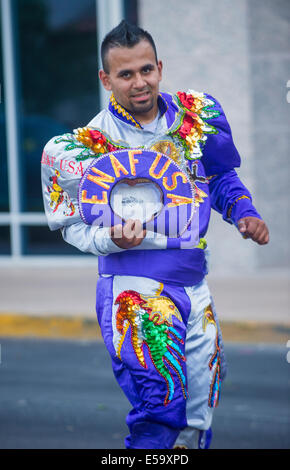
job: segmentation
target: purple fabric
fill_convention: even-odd
[[[146,341],[143,347],[143,351],[146,367],[142,366],[138,360],[132,345],[130,326],[122,344],[121,359],[117,356],[113,341],[113,321],[112,308],[115,301],[113,294],[113,277],[99,277],[97,284],[97,302],[96,306],[98,319],[101,329],[104,342],[111,356],[113,371],[118,382],[133,407],[129,413],[126,420],[130,433],[125,442],[127,448],[142,448],[163,449],[172,448],[179,432],[187,425],[186,416],[186,399],[181,384],[177,368],[172,366],[165,360],[161,359],[162,366],[166,366],[174,385],[169,401],[166,402],[165,398],[168,394],[169,385],[158,368],[160,364],[151,355],[149,347]],[[171,299],[178,309],[183,321],[179,321],[173,317],[173,333],[181,340],[177,341],[180,353],[184,358],[185,350],[186,326],[190,312],[190,301],[184,289],[179,287],[168,286],[164,284],[164,294]],[[184,378],[183,385],[187,389],[186,362],[180,358],[179,362]],[[177,360],[176,352],[172,360]],[[167,353],[171,354],[169,348]]]
[[[206,273],[206,267],[204,251],[198,248],[192,249],[181,249],[184,242],[194,239],[197,246],[200,237],[203,237],[207,230],[211,211],[208,182],[195,181],[196,186],[206,194],[202,199],[204,201],[199,203],[198,212],[186,231],[181,237],[169,237],[167,241],[167,250],[127,250],[120,253],[111,254],[104,257],[99,257],[99,270],[100,274],[134,275],[151,278],[159,281],[171,283],[175,285],[188,286],[194,285],[200,282]],[[194,163],[196,166],[196,174],[199,179],[205,178],[205,173],[202,165],[200,161],[190,162],[190,169]],[[193,230],[195,237],[192,237]]]
[[[173,101],[172,95],[171,95],[167,93],[161,93],[161,95],[164,100],[167,104],[167,110],[165,116],[166,116],[167,124],[168,128],[170,128],[174,122],[176,117],[176,113],[178,112],[178,108]]]
[[[148,344],[144,344],[143,352],[146,365],[139,363],[134,350],[129,326],[128,333],[124,336],[120,358],[116,354],[113,342],[112,309],[114,301],[113,294],[113,276],[109,278],[100,276],[97,286],[97,313],[104,341],[111,356],[114,375],[133,407],[127,417],[127,424],[131,433],[125,440],[127,448],[166,449],[172,448],[179,431],[187,425],[186,416],[186,400],[183,387],[177,377],[177,370],[173,367],[170,374],[174,380],[174,387],[169,402],[164,401],[164,396],[168,387],[153,361]],[[105,274],[147,277],[164,283],[163,293],[173,301],[182,316],[182,322],[174,321],[177,336],[183,340],[181,350],[184,355],[187,322],[190,311],[190,301],[183,287],[198,284],[207,272],[204,249],[180,249],[182,240],[186,238],[192,227],[180,238],[168,238],[167,250],[127,250],[99,258],[99,275]],[[215,102],[215,109],[221,112],[219,116],[208,120],[208,124],[216,127],[217,133],[207,134],[207,140],[203,149],[203,155],[196,169],[196,175],[216,176],[210,180],[208,185],[199,181],[195,181],[196,186],[207,194],[199,204],[199,235],[204,237],[209,221],[211,207],[220,212],[225,220],[230,223],[236,223],[242,217],[249,215],[260,217],[252,204],[250,193],[238,178],[234,168],[240,166],[240,158],[233,142],[230,128],[220,104],[210,96],[206,95]],[[169,127],[175,119],[176,108],[170,95],[162,94],[163,102],[167,103],[166,118]],[[220,329],[214,306],[213,311],[218,329],[221,359],[221,380],[225,377],[226,369]],[[211,430],[200,432],[199,448],[208,448],[211,440]],[[186,366],[182,363],[183,380],[187,382]],[[236,200],[245,195],[250,199]],[[231,218],[228,217],[228,211],[232,207]]]
[[[235,167],[239,167],[241,163],[241,159],[233,141],[231,130],[223,110],[221,106],[216,99],[209,95],[205,94],[207,97],[215,102],[214,110],[219,111],[220,115],[217,117],[206,120],[210,126],[215,127],[218,133],[216,134],[207,134],[207,140],[204,147],[201,160],[204,166],[207,176],[210,176],[219,173],[230,171]]]
[[[156,423],[148,421],[142,421],[135,424],[131,427],[131,434],[125,440],[125,444],[126,448],[135,449],[172,449],[175,442],[179,433],[179,430],[166,426]]]
[[[163,203],[163,209],[155,216],[153,220],[146,223],[147,230],[161,233],[171,237],[179,236],[189,224],[195,210],[194,201],[194,192],[187,174],[183,171],[183,177],[176,178],[174,188],[172,188],[173,177],[182,170],[167,156],[151,150],[136,150],[134,172],[131,167],[130,150],[125,149],[108,153],[92,161],[83,176],[79,185],[78,195],[80,215],[86,224],[93,225],[112,226],[126,222],[111,209],[111,194],[118,182],[124,182],[124,177],[132,185],[137,178],[142,178],[155,184],[160,189],[160,199]],[[111,160],[112,157],[125,168],[117,174]],[[173,203],[174,198],[185,197],[190,203],[183,204]],[[169,164],[162,177],[158,176],[158,172]],[[103,178],[100,182],[100,175],[99,171],[112,181]],[[128,185],[126,193],[130,194],[130,186]],[[169,183],[169,187],[164,184],[165,178]]]
[[[219,116],[207,119],[208,124],[216,128],[216,133],[206,134],[207,139],[203,149],[203,155],[200,161],[189,162],[189,166],[192,172],[192,165],[196,164],[196,176],[201,177],[217,175],[206,184],[197,179],[194,185],[207,194],[199,204],[198,237],[204,237],[208,228],[211,207],[219,212],[227,222],[236,224],[241,217],[250,216],[261,218],[251,201],[251,194],[240,180],[234,168],[240,166],[240,157],[232,138],[231,130],[221,106],[218,101],[211,96],[206,94],[208,98],[215,102],[214,110],[219,111]],[[179,238],[168,238],[167,250],[156,250],[150,251],[142,250],[126,251],[99,258],[99,269],[101,274],[113,274],[142,276],[152,278],[161,282],[165,281],[174,285],[190,286],[199,283],[206,273],[206,264],[203,250],[197,249],[180,249],[182,241],[186,239],[193,228],[191,223],[187,231]],[[165,112],[168,126],[174,121],[178,107],[173,103],[171,94],[162,93],[159,99],[159,107],[162,102],[162,112]],[[232,206],[231,217],[228,217],[228,211]],[[246,196],[250,199],[238,199],[242,196]],[[166,112],[164,104],[168,107]]]
[[[249,191],[240,180],[234,169],[233,171],[218,175],[210,181],[209,185],[211,201],[211,205],[213,209],[222,214],[224,220],[230,223],[236,224],[241,217],[249,216],[253,216],[261,219],[261,217],[253,205],[251,195]],[[242,196],[246,196],[250,199],[241,199],[238,201],[236,200]],[[228,217],[228,211],[232,206],[231,217]]]
[[[251,201],[251,200],[242,198],[236,201],[233,206],[231,213],[231,220],[235,223],[233,224],[237,225],[239,220],[244,217],[250,216],[262,219],[261,215],[259,214],[253,205]]]
[[[203,278],[206,273],[206,266],[204,250],[197,248],[180,250],[175,248],[164,250],[128,250],[121,252],[99,257],[99,274],[106,274],[130,275],[147,277],[162,282],[170,283],[174,285],[187,286],[191,286],[199,283]],[[172,248],[173,245],[178,243],[178,239],[168,239],[169,244],[167,248]]]

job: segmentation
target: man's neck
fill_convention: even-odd
[[[145,125],[150,123],[155,120],[158,115],[159,111],[158,105],[156,103],[156,107],[149,112],[151,113],[144,113],[140,114],[136,113],[132,113],[133,118],[142,125]]]

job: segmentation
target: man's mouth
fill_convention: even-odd
[[[132,97],[134,101],[139,102],[145,101],[149,98],[150,94],[149,91],[145,91],[147,92],[144,92],[132,95]]]

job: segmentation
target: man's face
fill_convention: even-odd
[[[146,40],[142,40],[138,44],[131,48],[123,47],[116,47],[109,49],[106,57],[109,71],[107,74],[102,70],[99,75],[105,89],[112,91],[117,102],[129,111],[139,122],[144,123],[149,122],[154,119],[157,113],[157,99],[159,91],[159,83],[162,77],[162,61],[156,62],[154,51],[150,43]]]

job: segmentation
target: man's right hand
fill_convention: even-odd
[[[114,243],[119,247],[125,249],[129,249],[137,246],[141,244],[146,235],[146,230],[142,226],[141,222],[139,220],[135,220],[129,219],[124,226],[120,224],[111,227],[110,232],[111,238]]]

